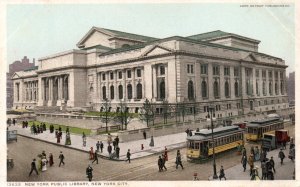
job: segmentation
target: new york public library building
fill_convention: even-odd
[[[176,36],[161,39],[97,27],[92,27],[77,44],[78,49],[63,52],[40,58],[37,67],[20,72],[16,72],[12,77],[14,86],[14,109],[24,108],[29,109],[34,109],[56,108],[60,110],[79,108],[97,111],[101,111],[102,103],[106,97],[110,102],[110,111],[117,112],[121,101],[126,101],[129,112],[139,113],[146,99],[156,105],[155,112],[159,113],[163,110],[160,106],[164,100],[173,105],[183,103],[192,110],[197,109],[199,117],[206,118],[209,105],[215,107],[215,117],[224,117],[250,113],[288,109],[288,102],[286,86],[286,68],[285,61],[280,58],[258,52],[259,40],[221,31],[216,31],[184,37]]]

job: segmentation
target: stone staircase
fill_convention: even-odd
[[[61,111],[59,106],[37,106],[34,108],[34,112],[37,113],[60,113]]]

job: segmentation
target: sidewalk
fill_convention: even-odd
[[[186,133],[184,132],[182,133],[174,134],[163,136],[158,137],[154,137],[154,147],[149,147],[150,141],[150,136],[145,140],[139,140],[121,143],[119,143],[120,151],[120,156],[119,160],[126,160],[126,154],[128,149],[130,149],[131,159],[135,159],[143,157],[164,151],[165,145],[169,151],[174,149],[178,149],[186,146]],[[13,126],[12,124],[9,128],[9,130],[17,130],[19,135],[53,144],[70,148],[86,152],[90,151],[90,147],[93,147],[94,150],[96,150],[96,145],[97,141],[102,141],[104,145],[103,153],[99,153],[101,157],[105,157],[108,158],[107,145],[108,147],[106,136],[87,136],[86,147],[83,147],[82,143],[82,136],[77,134],[71,134],[71,145],[65,146],[65,135],[64,131],[60,144],[56,143],[57,139],[55,137],[55,133],[50,133],[49,129],[42,133],[35,135],[30,133],[30,128],[23,128],[20,124]],[[141,150],[141,145],[142,143],[145,149]]]
[[[274,173],[274,179],[277,180],[292,180],[293,170],[294,172],[295,164],[288,157],[289,149],[289,145],[288,143],[287,148],[287,149],[283,151],[286,157],[285,158],[283,162],[283,165],[280,164],[280,159],[278,158],[278,154],[280,150],[279,148],[271,151],[267,153],[267,158],[271,158],[272,155],[275,162],[275,167],[276,173]],[[250,180],[250,167],[247,163],[247,168],[245,172],[243,172],[243,168],[241,163],[237,165],[227,169],[225,169],[225,175],[228,181],[229,180]],[[256,161],[255,163],[254,161],[254,166],[258,166],[259,170],[259,177],[261,177],[262,172],[261,167],[261,165],[260,161]],[[221,166],[217,166],[217,174],[219,177],[219,171]],[[211,175],[211,177],[209,177],[209,180],[213,180]]]

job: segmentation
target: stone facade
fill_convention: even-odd
[[[146,98],[158,106],[163,100],[167,100],[170,104],[184,103],[198,107],[201,116],[206,118],[208,106],[213,105],[216,109],[216,116],[221,117],[236,115],[243,113],[258,112],[288,108],[285,71],[287,67],[282,59],[258,52],[258,45],[260,41],[230,33],[217,31],[186,37],[177,36],[160,39],[94,27],[76,44],[80,48],[44,57],[39,59],[38,69],[28,72],[18,72],[13,75],[15,91],[14,96],[15,100],[14,107],[30,107],[41,106],[45,107],[58,106],[62,108],[87,107],[93,110],[101,110],[101,105],[105,97],[111,101],[111,111],[117,111],[120,101],[126,100],[130,112],[139,112]]]

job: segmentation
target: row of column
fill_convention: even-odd
[[[34,81],[29,81],[24,83],[25,91],[25,101],[34,101],[38,100],[38,81],[36,80]]]

